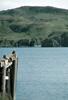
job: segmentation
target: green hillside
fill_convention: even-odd
[[[68,47],[68,10],[62,9],[51,7],[47,6],[49,7],[33,7],[25,6],[23,7],[22,7],[14,9],[4,11],[0,11],[0,46],[3,47],[13,47],[28,46],[28,47],[33,46],[51,47]]]

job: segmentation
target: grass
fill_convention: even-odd
[[[53,7],[31,7],[25,6],[27,7],[22,7],[10,10],[5,11],[1,11],[0,14],[0,39],[2,40],[6,39],[8,40],[12,40],[16,41],[22,39],[27,39],[29,40],[35,38],[39,41],[40,41],[40,38],[43,40],[47,38],[49,38],[56,36],[58,37],[59,35],[57,34],[61,34],[61,36],[64,32],[68,32],[68,10],[55,8]],[[51,34],[52,34],[51,37],[49,37],[50,35]]]

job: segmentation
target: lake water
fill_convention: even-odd
[[[2,48],[0,50],[0,57],[2,57],[2,55],[7,53],[8,55],[11,51],[12,53],[12,50],[16,50],[18,57],[18,67],[16,89],[16,100],[68,100],[68,48],[4,48],[6,49]]]

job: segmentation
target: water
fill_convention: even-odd
[[[8,54],[9,53],[14,49],[16,50],[18,57],[18,68],[16,88],[16,100],[68,100],[68,48],[4,48],[6,49],[2,48],[0,50],[0,56],[1,58],[3,54],[6,53]]]

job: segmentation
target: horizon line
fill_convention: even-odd
[[[19,6],[11,8],[8,8],[1,10],[0,11],[4,11],[11,10],[23,7],[50,7],[60,9],[64,10],[68,10],[68,8],[63,8],[55,6],[45,5],[22,5],[24,6]]]

